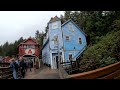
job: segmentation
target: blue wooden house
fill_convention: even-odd
[[[61,63],[62,62],[70,62],[70,60],[71,60],[75,61],[81,54],[85,49],[87,44],[86,39],[85,33],[71,20],[66,21],[65,23],[61,24],[61,21],[56,15],[53,19],[52,17],[48,24],[48,29],[46,33],[46,37],[45,35],[43,42],[42,55],[42,59],[43,63],[47,64],[51,66],[51,69],[57,69],[58,67],[58,61],[59,63],[58,56],[58,52],[59,54]]]

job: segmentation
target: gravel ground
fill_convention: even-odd
[[[26,73],[26,75],[24,79],[60,79],[59,74],[57,69],[50,69],[49,67],[43,66],[39,69],[34,69],[33,67],[31,73],[29,69],[28,70]]]

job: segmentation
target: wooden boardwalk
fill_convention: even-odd
[[[55,70],[48,68],[50,67],[44,66],[43,66],[39,69],[34,69],[33,67],[31,72],[29,69],[27,71],[24,79],[60,79],[58,70],[57,69],[53,69]]]

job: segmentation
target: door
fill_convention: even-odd
[[[53,59],[53,68],[56,69],[56,56],[54,56]]]
[[[56,64],[58,70],[58,56],[56,56]]]
[[[56,70],[58,67],[58,56],[54,56],[53,61],[54,59],[54,65],[53,65]]]

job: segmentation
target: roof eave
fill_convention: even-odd
[[[71,21],[78,29],[80,29],[81,32],[86,36],[86,35],[83,31],[79,26],[75,24],[73,20],[69,19],[69,20],[62,24],[61,27],[65,25],[66,24]]]

